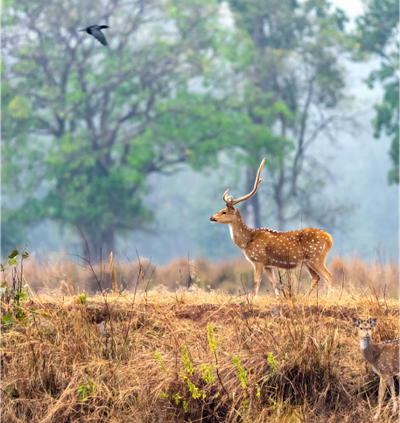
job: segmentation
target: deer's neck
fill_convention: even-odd
[[[375,346],[372,342],[371,338],[360,338],[360,345],[362,353],[364,357],[368,362],[372,364],[375,360],[376,354],[376,350]]]
[[[237,212],[235,219],[229,226],[231,237],[234,243],[241,249],[245,249],[248,243],[252,240],[254,236],[255,230],[247,227],[242,218],[240,214]]]

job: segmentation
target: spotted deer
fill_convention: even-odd
[[[393,375],[399,375],[400,370],[399,367],[400,353],[399,355],[400,342],[400,338],[383,342],[379,344],[374,344],[371,339],[371,329],[377,325],[379,321],[377,318],[373,319],[370,317],[366,320],[359,318],[352,318],[353,325],[357,327],[360,341],[360,345],[363,356],[370,365],[372,369],[380,378],[379,392],[378,396],[379,400],[378,411],[374,416],[377,420],[381,412],[382,402],[388,384],[392,393],[393,407],[392,412],[395,413],[397,409],[397,405]]]
[[[225,208],[210,218],[212,222],[229,225],[230,233],[232,240],[242,251],[247,259],[254,267],[254,295],[257,297],[264,269],[274,288],[276,296],[279,296],[278,283],[276,273],[277,269],[289,270],[304,267],[311,276],[311,284],[306,294],[310,294],[322,277],[326,282],[326,291],[329,296],[332,275],[325,266],[326,257],[333,244],[332,238],[328,233],[318,229],[308,228],[284,232],[267,228],[253,229],[247,227],[235,205],[252,197],[256,192],[262,180],[260,176],[265,160],[263,158],[257,174],[253,191],[235,201],[232,196],[228,196],[229,189],[223,195],[223,200],[226,204]]]

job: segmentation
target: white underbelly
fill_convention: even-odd
[[[298,270],[302,268],[306,268],[306,266],[302,263],[298,264],[291,262],[289,262],[289,265],[294,267],[287,268],[287,263],[284,263],[274,262],[274,264],[269,264],[264,267],[283,269],[284,270]]]

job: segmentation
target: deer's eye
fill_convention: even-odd
[[[226,212],[221,213],[224,214],[226,214]]]
[[[363,330],[362,326],[360,329],[361,330]]]

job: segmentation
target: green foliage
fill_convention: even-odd
[[[243,392],[243,399],[241,403],[242,411],[245,412],[249,406],[249,401],[247,397],[247,372],[243,367],[239,358],[235,355],[233,357],[233,361],[238,371],[239,372],[235,374],[239,379],[240,380]]]
[[[276,361],[274,356],[271,351],[268,355],[268,361],[271,367],[273,373],[274,372],[276,371],[279,364],[280,363]]]
[[[181,348],[182,359],[184,364],[184,369],[188,374],[192,375],[194,370],[194,367],[191,361],[188,353],[187,348],[185,344],[183,344]]]
[[[83,293],[79,295],[78,296],[79,299],[81,304],[86,304],[87,302],[88,293],[86,292]]]
[[[21,301],[24,301],[28,299],[29,291],[28,285],[22,286],[23,276],[23,269],[22,265],[23,261],[29,257],[29,254],[26,250],[26,245],[22,250],[16,249],[8,256],[9,260],[4,264],[0,264],[1,270],[3,277],[3,282],[0,288],[1,300],[8,303],[11,300],[14,304],[14,308],[10,312],[3,314],[2,321],[7,327],[11,327],[14,323],[15,319],[20,322],[24,321],[26,317],[25,313],[22,309],[22,305]],[[15,267],[15,272],[10,276],[13,276],[12,285],[13,283],[12,289],[7,282],[7,272]],[[18,279],[18,266],[20,266],[20,274]],[[17,261],[19,255],[20,257],[19,262]]]
[[[261,400],[261,389],[259,385],[257,384],[256,383],[257,392],[256,393],[256,397],[259,399],[257,400]]]
[[[179,394],[179,392],[175,394],[172,397],[174,400],[176,404],[176,405],[180,405],[179,404],[181,398]]]
[[[209,322],[208,321],[207,328],[207,334],[210,351],[214,353],[217,357],[217,342],[215,338],[215,335],[214,330],[211,323]]]
[[[159,398],[161,399],[168,398],[168,392],[169,388],[165,388],[165,392],[163,391],[159,394]]]
[[[200,395],[198,388],[191,382],[189,378],[186,378],[186,381],[189,388],[189,390],[192,394],[193,398],[196,399],[201,397],[201,393]]]
[[[13,250],[11,254],[8,256],[9,260],[4,264],[0,264],[4,279],[6,280],[6,273],[10,268],[15,267],[19,264],[21,264],[22,264],[23,260],[29,258],[29,254],[26,250],[27,246],[26,246],[21,250],[17,249]],[[20,263],[17,260],[18,256],[20,256]],[[22,275],[21,273],[21,277],[22,279]]]
[[[225,102],[203,94],[205,85],[215,84],[215,75],[239,43],[242,54],[249,55],[239,35],[228,36],[228,30],[220,28],[217,17],[217,2],[213,0],[174,1],[146,3],[140,11],[133,1],[112,3],[107,16],[111,16],[110,49],[101,48],[93,39],[73,30],[66,38],[63,32],[65,28],[77,28],[82,21],[102,19],[96,13],[100,5],[93,0],[85,3],[74,1],[74,9],[60,0],[50,3],[40,0],[34,7],[29,3],[22,3],[17,14],[13,3],[5,4],[2,16],[6,47],[3,51],[2,81],[3,145],[3,192],[13,198],[16,192],[26,200],[18,210],[6,210],[8,216],[2,223],[6,235],[3,245],[12,245],[23,226],[47,219],[82,229],[92,251],[105,244],[112,250],[116,235],[130,230],[147,228],[154,218],[152,212],[144,207],[142,199],[146,191],[146,178],[152,173],[175,169],[178,164],[188,162],[196,169],[215,164],[219,149],[231,147],[246,130],[237,124],[242,118],[240,112],[225,107]],[[7,37],[11,33],[27,31],[26,17],[30,20],[30,30],[36,33],[37,37]],[[54,17],[55,10],[58,17],[63,15],[63,28]],[[230,46],[219,49],[226,38]],[[12,228],[14,216],[19,220]],[[33,10],[40,10],[40,16]]]
[[[186,383],[189,389],[189,391],[194,399],[197,399],[201,397],[201,393],[199,392],[199,388],[197,388],[189,378],[187,375],[193,375],[194,369],[194,367],[190,359],[189,354],[187,348],[185,344],[182,344],[181,349],[182,360],[184,364],[183,373],[182,375],[183,379]]]
[[[242,388],[244,389],[248,386],[246,385],[247,381],[247,371],[242,367],[240,359],[235,355],[233,357],[233,361],[238,371],[238,373],[236,374],[239,379],[241,383]]]
[[[1,287],[2,289],[2,293],[7,294],[11,294],[11,299],[15,305],[12,312],[5,313],[2,319],[2,323],[6,324],[6,326],[11,327],[17,318],[18,322],[22,322],[25,320],[26,316],[25,312],[21,309],[21,300],[28,300],[28,293],[29,291],[27,287],[24,289],[12,291],[12,290],[8,288],[6,283],[3,283]]]
[[[236,25],[250,37],[254,45],[250,64],[243,69],[244,91],[237,107],[250,118],[253,125],[242,147],[242,156],[237,158],[239,163],[247,165],[246,190],[251,189],[261,157],[267,156],[264,171],[269,173],[268,201],[275,202],[268,206],[277,219],[279,229],[283,230],[286,223],[301,216],[318,221],[333,219],[338,210],[325,211],[322,216],[314,213],[310,203],[322,189],[325,176],[306,152],[310,144],[336,119],[331,116],[334,109],[345,97],[344,71],[339,57],[348,50],[348,37],[343,28],[347,18],[342,10],[333,8],[328,0],[298,2],[290,0],[228,0],[234,14]],[[254,196],[247,203],[252,206],[256,227],[261,226],[258,197]]]
[[[168,375],[168,372],[165,367],[165,364],[162,359],[160,352],[155,351],[155,358],[159,365],[161,369],[164,374]]]
[[[203,379],[208,383],[214,383],[215,381],[215,379],[213,375],[213,366],[211,365],[208,366],[204,363],[203,362],[201,367],[203,372],[202,380]]]
[[[79,399],[81,403],[85,401],[89,396],[94,395],[96,388],[94,382],[93,382],[89,380],[88,381],[87,385],[80,385],[77,391],[79,398]]]
[[[399,184],[399,44],[398,40],[399,32],[398,18],[399,14],[399,2],[395,0],[373,0],[367,3],[366,11],[357,21],[357,28],[353,38],[355,59],[364,60],[371,54],[380,59],[380,69],[372,71],[366,81],[367,85],[371,88],[378,82],[384,87],[384,95],[381,103],[374,106],[376,114],[372,122],[375,131],[374,135],[378,138],[383,132],[393,139],[389,154],[393,166],[388,175],[388,182]]]

